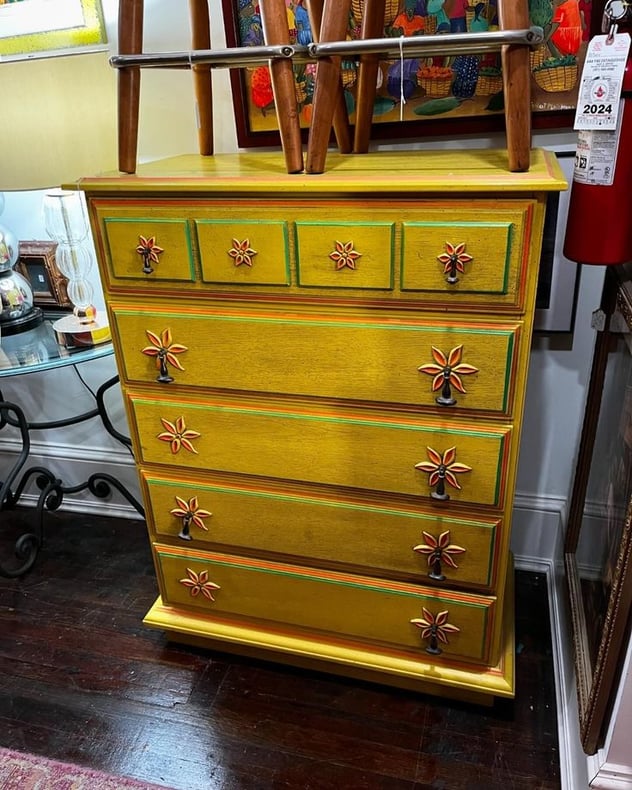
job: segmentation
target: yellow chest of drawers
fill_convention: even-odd
[[[181,639],[435,693],[483,699],[513,695],[513,624],[509,535],[546,195],[566,186],[553,156],[537,150],[529,173],[508,173],[503,151],[386,154],[331,158],[323,176],[286,175],[281,155],[189,156],[141,166],[136,176],[103,176],[83,180],[96,242],[121,380],[146,507],[161,595],[144,621]]]

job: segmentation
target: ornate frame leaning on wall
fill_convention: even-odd
[[[107,43],[101,0],[14,0],[14,2],[0,4],[0,56],[2,60],[20,60],[104,49]]]
[[[49,241],[19,241],[19,256],[15,268],[30,282],[33,293],[34,304],[46,308],[73,308],[67,293],[67,280],[57,267],[55,255],[58,243]]]
[[[602,744],[610,710],[620,675],[620,666],[626,641],[630,636],[630,617],[632,605],[632,345],[629,340],[632,327],[632,276],[621,267],[613,267],[606,272],[601,312],[606,318],[605,330],[598,332],[570,508],[565,548],[565,561],[571,612],[582,746],[587,754],[594,754]]]
[[[444,57],[391,62],[382,62],[380,67],[381,81],[374,106],[372,136],[375,140],[438,135],[449,137],[465,134],[486,134],[504,129],[504,118],[499,53],[488,56],[463,56],[449,58],[451,68],[458,61],[458,70],[449,77],[441,77],[436,70],[421,74],[421,66],[439,66]],[[531,53],[533,128],[570,128],[573,122],[578,83],[589,37],[599,32],[605,0],[573,0],[584,15],[585,25],[580,41],[569,35],[567,48],[577,54],[557,57],[565,62],[544,68],[543,63],[560,51],[553,41],[559,42],[553,17],[558,0],[528,0],[532,24],[544,27],[546,42]],[[271,86],[266,65],[230,71],[238,141],[240,148],[280,145]],[[263,32],[255,4],[239,0],[221,0],[228,47],[263,44]],[[302,127],[306,129],[310,123],[314,73],[314,63],[295,67],[296,92]],[[288,23],[294,25],[290,33],[291,43],[306,44],[311,38],[310,24],[305,31],[309,0],[285,0],[288,7]],[[481,28],[471,27],[477,7],[483,7],[493,30],[497,0],[468,0],[469,6],[461,25],[466,31],[454,29],[450,32],[481,32]],[[341,64],[344,93],[351,124],[354,120],[356,62],[343,59]],[[399,37],[402,27],[392,24],[403,16],[404,0],[386,0],[385,37]],[[365,0],[353,0],[348,37],[358,38]],[[428,13],[424,19],[424,30],[415,34],[435,33],[440,16]],[[419,0],[419,8],[441,8],[444,0]],[[477,77],[472,84],[472,67],[477,60]],[[403,106],[400,101],[402,88],[407,99]],[[460,89],[455,89],[457,73]],[[408,30],[414,29],[404,21]]]

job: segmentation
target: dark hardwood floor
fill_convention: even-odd
[[[146,629],[140,621],[158,593],[143,522],[56,513],[47,515],[47,542],[34,569],[22,580],[0,579],[0,745],[185,790],[294,788],[304,790],[422,790],[429,787],[438,790],[551,790],[560,786],[553,671],[545,577],[536,574],[517,572],[517,697],[483,708],[258,661],[167,643],[162,633]],[[14,525],[27,514],[1,513],[1,557],[10,556]]]

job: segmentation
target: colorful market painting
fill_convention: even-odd
[[[386,61],[380,63],[373,115],[373,122],[421,121],[425,119],[492,116],[503,112],[502,78],[499,52],[479,55],[456,55]],[[528,0],[531,24],[544,28],[545,42],[531,52],[532,106],[534,112],[574,110],[576,104],[578,83],[591,30],[592,0]],[[447,33],[484,32],[498,29],[497,0],[385,0],[384,37],[418,36]],[[276,130],[276,116],[270,74],[267,65],[245,69],[244,89],[251,132]],[[262,45],[264,41],[259,4],[254,0],[233,0],[239,4],[235,11],[240,46]],[[309,0],[285,0],[291,43],[307,46],[313,39],[308,8]],[[310,126],[316,64],[309,63],[295,67],[296,93],[302,126]],[[350,122],[354,120],[358,65],[354,59],[342,59],[342,81]],[[352,0],[347,37],[352,40],[360,38],[364,0]]]

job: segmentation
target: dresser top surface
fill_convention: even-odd
[[[278,194],[371,192],[405,194],[434,193],[527,193],[565,190],[567,183],[553,153],[540,149],[533,149],[531,167],[527,173],[513,173],[508,170],[506,150],[498,149],[470,149],[457,151],[404,151],[351,155],[329,154],[327,161],[327,171],[322,174],[287,174],[282,153],[262,153],[220,154],[208,157],[192,154],[140,164],[135,175],[112,172],[81,179],[74,185],[88,192],[108,193],[167,192],[260,193],[273,191]]]

